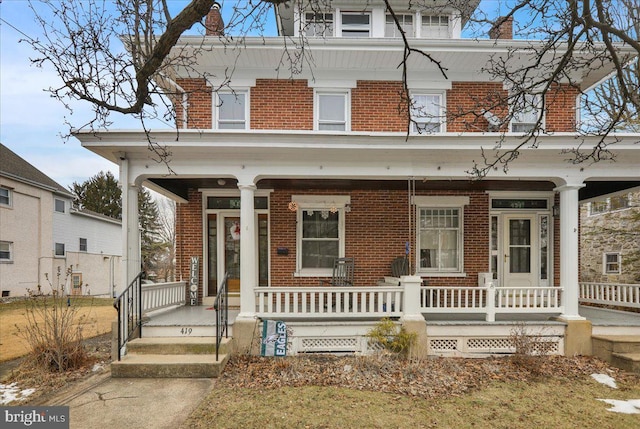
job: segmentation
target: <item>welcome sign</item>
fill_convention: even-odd
[[[198,297],[198,291],[199,261],[199,257],[190,257],[190,274],[189,287],[190,305],[193,306],[197,305]]]
[[[287,328],[285,322],[282,321],[266,320],[263,323],[263,328],[261,346],[261,356],[282,357],[286,356],[287,340]]]

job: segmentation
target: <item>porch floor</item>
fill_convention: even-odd
[[[198,326],[215,326],[215,312],[209,304],[201,306],[184,306],[168,310],[160,311],[149,315],[150,319],[144,326],[177,326],[181,325]],[[556,314],[496,314],[496,322],[486,322],[483,314],[456,314],[424,314],[427,323],[440,324],[464,324],[470,322],[477,324],[501,324],[518,322],[539,323],[558,323],[549,319]],[[593,326],[625,326],[640,327],[640,313],[636,313],[612,310],[593,307],[580,306],[579,311],[580,315],[591,321]],[[229,324],[231,325],[239,313],[239,309],[229,309]],[[308,319],[308,321],[320,321],[316,319]]]

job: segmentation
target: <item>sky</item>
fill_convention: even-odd
[[[101,171],[110,171],[118,178],[118,166],[81,147],[79,141],[73,138],[66,141],[60,136],[69,130],[64,121],[70,115],[59,101],[54,100],[44,89],[57,84],[56,74],[49,68],[38,68],[30,64],[30,58],[35,56],[29,44],[17,42],[23,37],[19,32],[7,25],[5,21],[27,34],[31,36],[38,34],[38,29],[32,17],[32,13],[26,0],[3,0],[0,4],[0,73],[0,142],[64,187],[68,187],[74,182],[83,182]],[[80,118],[85,107],[78,106],[73,117]]]
[[[34,20],[27,0],[0,0],[0,142],[64,187],[68,187],[74,182],[81,183],[102,171],[110,171],[118,178],[118,166],[81,147],[80,142],[74,138],[66,139],[62,137],[70,128],[64,123],[68,121],[76,127],[83,124],[91,117],[89,104],[76,102],[72,116],[59,101],[52,98],[45,88],[60,86],[58,77],[50,66],[39,68],[31,64],[30,58],[37,56],[28,43],[18,41],[28,35],[34,39],[41,35],[41,30]],[[112,129],[141,129],[140,124],[136,119],[120,117],[114,118]],[[187,0],[169,0],[170,7],[177,9],[185,5]]]

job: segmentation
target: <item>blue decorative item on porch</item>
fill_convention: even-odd
[[[264,320],[263,325],[261,347],[261,356],[271,356],[282,357],[286,356],[287,342],[287,328],[284,321]]]

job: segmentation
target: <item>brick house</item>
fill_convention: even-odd
[[[176,69],[172,88],[184,94],[176,105],[179,131],[153,131],[153,140],[171,149],[171,169],[177,174],[167,176],[165,167],[153,161],[143,132],[114,131],[77,134],[84,147],[120,165],[126,230],[136,223],[137,188],[142,184],[177,201],[177,264],[182,279],[189,279],[191,260],[198,257],[198,274],[193,291],[193,303],[210,303],[226,273],[231,293],[237,297],[240,309],[233,336],[251,335],[256,318],[287,317],[300,302],[287,293],[307,290],[318,296],[320,281],[331,278],[334,258],[351,257],[355,260],[354,288],[359,302],[379,290],[397,298],[390,265],[397,257],[408,257],[410,276],[403,277],[402,286],[422,288],[433,298],[442,290],[464,290],[467,297],[490,283],[512,303],[517,290],[527,290],[523,296],[560,301],[550,310],[539,303],[528,310],[558,314],[567,324],[584,322],[578,311],[578,216],[580,195],[594,185],[624,186],[625,181],[638,180],[640,148],[634,144],[638,136],[621,136],[615,150],[620,155],[613,172],[610,164],[578,165],[567,163],[561,151],[575,146],[578,95],[599,82],[612,70],[606,67],[573,77],[579,88],[559,82],[546,98],[498,129],[475,103],[489,94],[504,98],[509,88],[481,70],[490,57],[524,41],[511,40],[510,24],[497,30],[500,39],[473,40],[461,38],[462,17],[455,9],[434,15],[412,10],[401,15],[414,45],[424,49],[448,67],[447,78],[427,58],[411,58],[407,83],[414,110],[403,108],[403,82],[399,68],[404,47],[388,21],[383,2],[373,1],[362,7],[336,7],[321,14],[299,10],[297,6],[275,8],[280,35],[295,37],[304,30],[314,64],[289,79],[279,78],[277,71],[284,47],[282,37],[246,38],[241,50],[224,49],[214,30],[205,39],[212,47],[198,64],[205,78],[181,75]],[[493,171],[482,181],[469,181],[468,169],[500,140],[505,148],[514,147],[539,115],[544,115],[545,131],[538,149],[524,148],[507,173]],[[415,298],[367,312],[368,317],[397,316],[405,323],[424,327],[424,314],[435,301]],[[126,245],[126,284],[138,274],[138,235],[129,232]],[[341,314],[303,314],[314,320],[362,318],[345,307]],[[201,45],[201,37],[183,36],[178,44],[179,50]],[[469,303],[458,308],[461,313],[474,308]],[[228,67],[235,69],[226,85]],[[598,141],[595,137],[584,140],[586,145]]]

